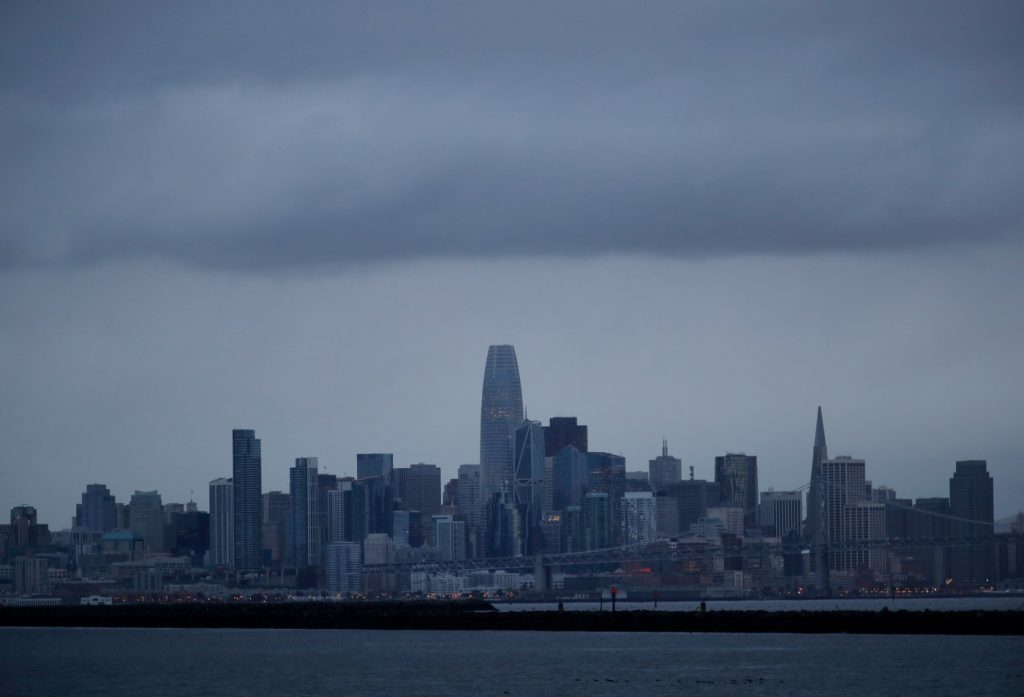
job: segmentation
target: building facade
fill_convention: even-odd
[[[234,568],[234,500],[233,483],[230,478],[219,478],[210,482],[209,489],[210,521],[210,567],[215,568]]]
[[[511,493],[514,439],[516,427],[523,421],[524,414],[522,390],[516,354],[513,345],[491,345],[488,350],[482,389],[480,443],[481,493],[486,501],[494,493]]]
[[[261,568],[262,516],[262,478],[261,441],[256,438],[254,430],[236,429],[232,431],[232,456],[234,507],[234,569],[245,572],[257,571]]]

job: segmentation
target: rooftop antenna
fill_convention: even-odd
[[[692,464],[689,468],[690,480],[694,480],[694,467]]]
[[[663,436],[662,449],[662,454],[663,458],[668,456],[667,445],[667,438]]]

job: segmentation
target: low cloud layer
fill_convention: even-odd
[[[634,6],[596,3],[488,5],[387,8],[374,4],[280,6],[247,4],[4,4],[0,21],[0,269],[76,265],[117,259],[166,258],[197,267],[253,269],[332,267],[418,257],[586,256],[627,252],[681,257],[898,250],[983,244],[1024,238],[1024,45],[1020,40],[1024,9],[1019,3],[858,5],[696,3]]]

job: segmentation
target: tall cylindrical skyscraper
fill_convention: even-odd
[[[485,505],[493,493],[505,492],[510,494],[513,475],[513,452],[516,428],[524,418],[523,398],[515,348],[511,345],[491,345],[488,350],[482,392],[480,441],[481,505]]]

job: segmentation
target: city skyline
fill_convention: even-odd
[[[697,465],[693,466],[693,477],[710,481],[717,481],[720,475],[721,464],[731,458],[743,458],[753,463],[754,480],[747,498],[753,495],[754,499],[753,507],[748,506],[746,516],[752,520],[757,517],[756,507],[762,492],[771,492],[788,493],[794,490],[800,490],[807,489],[807,496],[811,496],[814,490],[812,480],[814,475],[808,480],[781,487],[773,486],[757,486],[758,475],[768,478],[773,478],[765,469],[757,469],[757,455],[736,452],[731,451],[723,451],[726,455],[715,455],[709,471],[705,472],[698,470]],[[524,401],[520,384],[520,378],[516,364],[516,353],[513,345],[492,345],[488,351],[484,374],[484,396],[482,411],[495,404],[493,398],[488,398],[488,384],[494,391],[493,380],[495,368],[495,359],[503,350],[506,354],[505,360],[511,360],[511,365],[514,375],[514,385],[517,395],[512,401]],[[233,447],[236,457],[235,469],[237,474],[237,459],[239,438],[244,443],[251,441],[255,444],[256,464],[261,469],[257,474],[257,479],[262,479],[267,473],[266,468],[261,465],[261,439],[255,439],[254,433],[258,433],[260,429],[240,429],[236,428],[232,430],[233,436]],[[336,476],[353,477],[358,477],[358,469],[363,462],[367,462],[371,459],[379,460],[385,459],[390,463],[394,458],[394,453],[352,453],[350,465],[347,469],[343,467],[332,474]],[[813,441],[813,461],[816,465],[822,458],[827,457],[825,432],[823,426],[822,406],[818,405]],[[458,468],[477,463],[462,463],[455,467],[454,474],[448,471],[453,468],[440,465],[441,475],[440,481],[447,481],[453,478],[457,479],[459,475]],[[296,467],[303,466],[308,461],[315,470],[318,465],[318,457],[302,457],[293,459],[296,465],[287,471],[293,473]],[[901,489],[896,492],[903,497],[920,498],[927,498],[933,495],[931,488],[926,495],[912,490]],[[287,492],[294,489],[294,480],[281,489],[274,487],[263,486],[261,494],[271,491],[280,491]],[[544,420],[548,420],[553,418],[557,421],[575,421],[578,417],[565,414],[546,416]],[[226,480],[218,473],[207,482],[212,497],[213,485]],[[1001,513],[997,507],[995,515],[997,522],[1001,515],[1006,518],[1016,514],[1022,509],[1017,509]],[[877,472],[874,479],[868,482],[877,486],[889,486]],[[436,467],[437,463],[426,465],[420,462],[398,465],[402,467]],[[669,456],[666,439],[662,439],[660,454],[662,458]],[[98,485],[106,487],[115,482],[105,482],[101,483],[91,481],[83,486],[92,487]],[[480,433],[482,438],[489,428],[487,422],[482,419]],[[638,469],[644,468],[627,460],[627,468]],[[63,529],[56,518],[51,527],[56,530]],[[848,454],[840,454],[832,457],[841,460],[852,456]],[[868,462],[865,477],[874,472]],[[243,457],[247,455],[249,445],[243,445]],[[206,510],[212,510],[212,500],[208,499]],[[585,434],[589,427],[581,422],[580,426]],[[23,502],[15,505],[32,505],[38,510],[38,506]],[[131,488],[135,495],[142,493],[136,488]],[[961,461],[965,458],[959,458],[956,462],[958,470]],[[324,475],[329,477],[328,470],[324,467]],[[113,491],[107,491],[108,495],[117,496]],[[805,511],[804,516],[814,515],[809,511]],[[193,501],[192,494],[192,489],[188,501]],[[513,384],[501,385],[506,389]],[[288,479],[293,479],[295,474],[290,474]],[[530,423],[521,419],[520,424]],[[650,462],[652,467],[655,461],[653,457]],[[542,422],[536,422],[538,429]],[[155,490],[150,493],[157,494],[159,490]],[[684,459],[683,466],[688,466]],[[46,520],[42,516],[39,520]],[[480,446],[483,448],[483,439]],[[674,451],[671,456],[676,456]],[[380,476],[372,474],[368,476]],[[684,474],[683,479],[688,478]],[[173,500],[168,498],[168,502]]]

